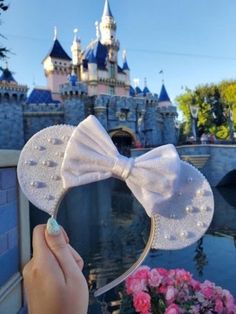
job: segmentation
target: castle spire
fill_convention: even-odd
[[[54,41],[57,40],[58,33],[57,28],[57,26],[54,26]]]
[[[110,6],[108,0],[105,0],[105,4],[101,21],[100,26],[101,42],[104,46],[105,45],[113,46],[117,52],[119,49],[119,43],[116,39],[116,27],[117,29],[116,23],[113,16],[111,12]]]
[[[123,70],[128,70],[129,72],[129,68],[127,60],[127,55],[126,50],[123,50],[122,59],[123,57]]]
[[[103,17],[107,16],[113,18],[113,16],[110,8],[109,1],[107,0],[105,0],[105,3],[103,13]]]
[[[161,107],[165,107],[172,106],[172,103],[168,94],[165,86],[163,82],[161,89],[158,99],[159,106]]]

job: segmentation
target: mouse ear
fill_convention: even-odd
[[[69,140],[71,135],[74,130],[74,126],[62,125],[58,125],[46,128],[35,134],[26,144],[21,152],[17,168],[18,179],[22,190],[32,204],[33,204],[38,208],[46,212],[51,215],[53,215],[61,199],[66,191],[63,186],[60,174],[63,159],[68,140]]]

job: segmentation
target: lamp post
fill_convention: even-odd
[[[233,119],[233,113],[232,106],[233,105],[229,104],[227,110],[225,111],[226,117],[228,121],[230,136],[230,141],[233,142],[234,140],[234,134]]]
[[[194,101],[191,102],[193,103],[189,106],[191,114],[191,127],[193,136],[195,140],[196,142],[197,140],[197,121],[199,110],[198,104],[197,106],[196,104],[195,106]]]

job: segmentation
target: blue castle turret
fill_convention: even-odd
[[[168,94],[165,86],[163,82],[161,89],[158,101],[159,105],[159,112],[163,119],[163,144],[167,144],[171,143],[173,144],[177,144],[177,138],[176,121],[177,113],[176,108],[172,103]]]

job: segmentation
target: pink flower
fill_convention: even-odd
[[[148,313],[151,307],[151,298],[149,294],[145,292],[140,292],[136,294],[135,294],[133,298],[133,303],[136,311],[141,313],[143,314]]]
[[[152,269],[149,273],[149,275],[148,282],[151,287],[158,287],[161,283],[163,277],[160,274],[157,269]]]
[[[140,267],[134,272],[132,276],[137,279],[143,280],[147,281],[148,279],[150,268],[146,266],[142,266]]]
[[[168,305],[174,302],[175,299],[177,294],[177,290],[172,286],[168,286],[167,288],[165,297]]]
[[[169,272],[167,272],[169,271],[163,268],[157,268],[157,269],[159,273],[162,277],[167,277]]]
[[[199,289],[200,291],[200,282],[196,280],[192,279],[191,278],[190,284],[194,290],[198,291]]]
[[[207,299],[211,299],[214,295],[214,290],[215,286],[214,283],[211,282],[206,280],[206,281],[203,282],[203,284],[201,284],[201,291],[203,294]]]
[[[221,299],[217,298],[215,301],[215,306],[214,310],[218,313],[216,314],[220,314],[222,313],[224,309],[223,302],[222,303]]]
[[[174,304],[169,305],[165,311],[165,314],[178,314],[180,313],[180,309],[179,309],[178,305],[177,305],[173,303]]]
[[[160,294],[165,294],[167,290],[167,286],[161,285],[157,290],[157,292],[162,293]]]
[[[233,296],[232,296],[228,290],[224,289],[223,289],[222,293],[225,300],[226,310],[227,308],[227,314],[231,314],[235,313],[236,309],[236,305],[235,305]]]
[[[144,280],[140,280],[132,277],[132,276],[127,278],[126,283],[127,294],[133,294],[146,290],[146,285]]]

